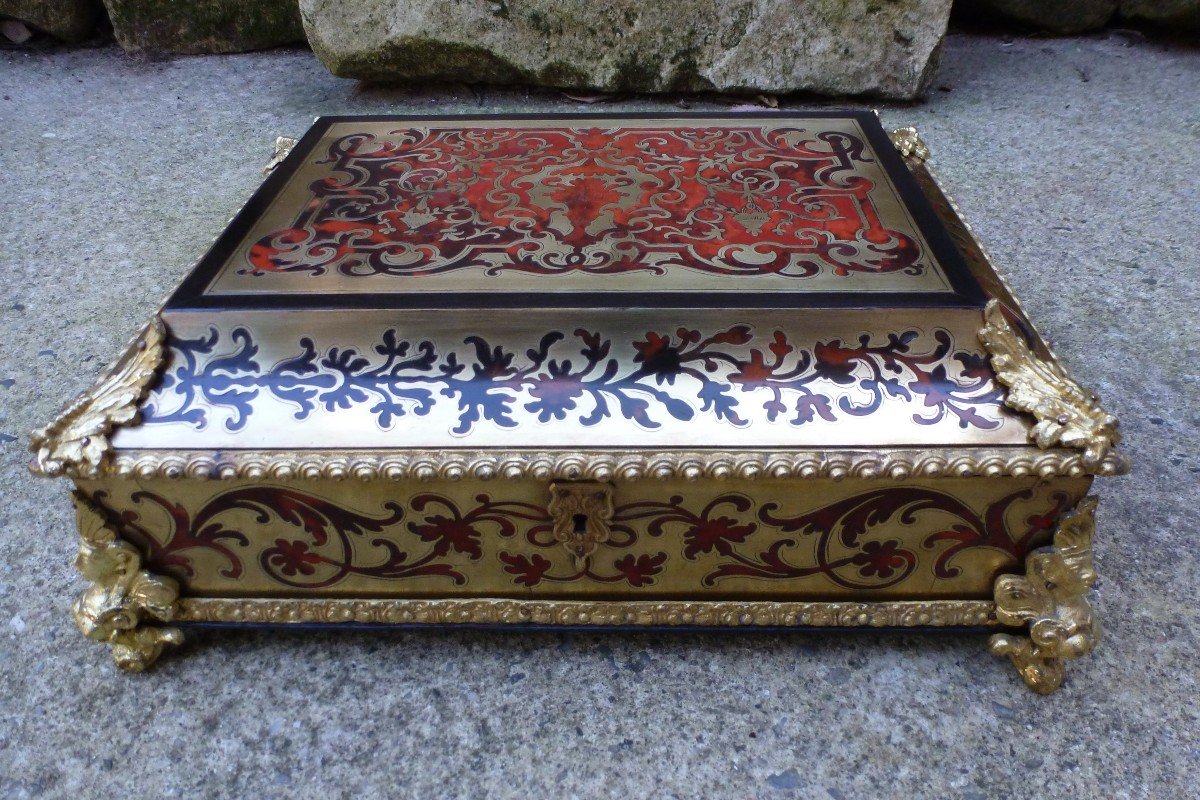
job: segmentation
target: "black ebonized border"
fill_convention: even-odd
[[[900,307],[967,308],[982,307],[987,298],[874,113],[860,110],[795,110],[786,112],[728,113],[697,112],[638,114],[593,113],[474,115],[388,115],[326,116],[318,118],[285,159],[262,184],[167,301],[167,310],[276,309],[491,309],[544,308],[618,309],[637,308],[765,308],[896,308]],[[952,285],[953,293],[909,292],[711,292],[657,292],[644,294],[623,292],[468,293],[290,294],[258,293],[207,295],[206,290],[240,242],[332,125],[347,122],[421,123],[425,121],[526,120],[767,119],[775,121],[787,119],[856,119]]]

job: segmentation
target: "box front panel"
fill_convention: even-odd
[[[1027,551],[1046,542],[1059,516],[1085,496],[1091,478],[973,478],[903,481],[860,480],[787,482],[649,481],[616,484],[602,542],[581,558],[556,532],[548,485],[538,481],[432,482],[149,480],[80,481],[80,488],[119,519],[123,536],[144,550],[149,570],[178,578],[187,596],[338,597],[410,597],[800,599],[990,598],[995,574],[1019,570]]]
[[[976,309],[945,310],[933,317],[927,310],[699,311],[532,311],[485,315],[463,311],[374,311],[167,313],[171,344],[162,379],[143,404],[140,425],[118,431],[113,442],[118,449],[477,448],[522,447],[773,447],[1024,445],[1028,441],[1029,421],[1007,409],[977,334],[984,320]]]

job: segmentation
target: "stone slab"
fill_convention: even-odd
[[[660,92],[678,90],[705,90],[914,98],[922,94],[936,65],[938,51],[948,20],[951,0],[829,0],[801,4],[790,0],[671,0],[649,5],[638,0],[488,0],[355,0],[301,0],[304,23],[312,49],[335,75],[379,82],[441,80],[494,84],[530,84],[608,92]]]
[[[136,53],[174,53],[183,54],[244,52],[304,41],[304,36],[296,0],[104,0],[118,42],[126,51]]]
[[[102,12],[99,0],[0,0],[0,18],[13,18],[65,42],[75,43],[84,41],[93,35]]]
[[[1200,0],[1122,0],[1119,11],[1123,17],[1135,22],[1143,22],[1190,31],[1200,31]]]

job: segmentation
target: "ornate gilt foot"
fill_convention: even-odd
[[[1099,638],[1099,625],[1086,598],[1086,593],[1096,580],[1092,557],[1096,497],[1088,497],[1081,502],[1075,511],[1063,518],[1055,534],[1052,549],[1032,553],[1027,559],[1026,575],[1002,575],[996,579],[994,587],[998,620],[1005,625],[1029,627],[1029,637],[997,633],[990,638],[989,648],[993,654],[1010,658],[1029,687],[1041,694],[1051,693],[1063,683],[1065,659],[1083,656],[1093,649]]]
[[[141,569],[141,556],[137,549],[120,538],[116,529],[105,513],[80,491],[73,494],[80,537],[80,550],[76,560],[77,569],[93,584],[77,598],[72,608],[77,626],[89,639],[110,644],[117,667],[129,671],[142,671],[157,659],[166,645],[183,643],[183,635],[178,629],[143,625],[145,619],[167,622],[172,618],[179,589],[177,582]]]

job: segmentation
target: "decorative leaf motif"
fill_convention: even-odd
[[[1006,405],[1034,416],[1038,420],[1030,435],[1039,447],[1044,449],[1058,444],[1082,449],[1084,464],[1096,466],[1120,440],[1117,418],[1100,408],[1098,397],[1073,381],[1059,364],[1039,358],[1008,321],[998,300],[992,299],[984,310],[985,324],[979,335],[991,356],[991,362],[998,380],[1009,389],[1004,400]]]
[[[1081,501],[1075,510],[1063,518],[1055,534],[1053,546],[1033,553],[1026,558],[1026,575],[1000,575],[995,582],[996,617],[1004,625],[1028,627],[1028,637],[1004,633],[992,635],[989,648],[996,655],[1010,658],[1028,686],[1041,694],[1052,692],[1062,683],[1065,673],[1064,660],[1091,652],[1099,638],[1099,629],[1085,594],[1097,578],[1091,559],[1096,497],[1089,497]]]
[[[180,587],[174,580],[142,569],[142,558],[136,547],[120,538],[115,522],[97,502],[79,491],[73,494],[81,543],[75,566],[91,584],[74,602],[72,609],[77,626],[90,639],[111,644],[117,666],[130,671],[141,671],[157,659],[166,645],[182,643],[182,635],[178,629],[143,626],[144,621],[168,622],[173,617]]]
[[[979,412],[997,406],[1002,393],[973,353],[953,354],[964,369],[952,377],[946,366],[954,344],[946,331],[934,330],[934,350],[914,354],[915,329],[889,334],[885,344],[875,345],[865,333],[853,347],[836,338],[802,350],[778,329],[759,347],[751,325],[738,324],[710,333],[680,326],[672,333],[650,331],[630,344],[632,365],[613,355],[614,343],[596,332],[577,328],[570,339],[561,331],[548,331],[518,359],[517,350],[476,336],[465,337],[466,352],[442,351],[430,340],[416,343],[401,339],[394,329],[385,330],[369,357],[355,348],[331,346],[322,355],[310,337],[299,338],[300,352],[264,370],[255,359],[258,349],[246,328],[233,329],[234,352],[216,357],[220,336],[212,330],[208,336],[175,342],[175,365],[147,407],[145,423],[187,423],[203,429],[214,410],[227,409],[226,428],[239,431],[254,412],[254,402],[263,393],[295,406],[294,418],[307,419],[319,406],[329,412],[365,405],[383,430],[410,414],[427,415],[443,396],[457,404],[457,419],[449,432],[467,436],[482,422],[513,430],[530,417],[541,423],[571,420],[589,428],[617,415],[648,430],[660,429],[667,420],[690,421],[701,415],[738,428],[751,424],[744,409],[759,396],[767,420],[800,425],[874,413],[887,401],[921,403],[911,418],[915,424],[931,425],[951,417],[963,428],[995,429],[1001,422]]]
[[[132,424],[139,416],[138,408],[162,366],[166,328],[156,315],[132,340],[121,357],[104,371],[96,383],[64,408],[50,424],[30,433],[30,447],[34,454],[33,471],[43,475],[75,474],[85,477],[96,477],[109,450],[109,436],[116,426]]]

